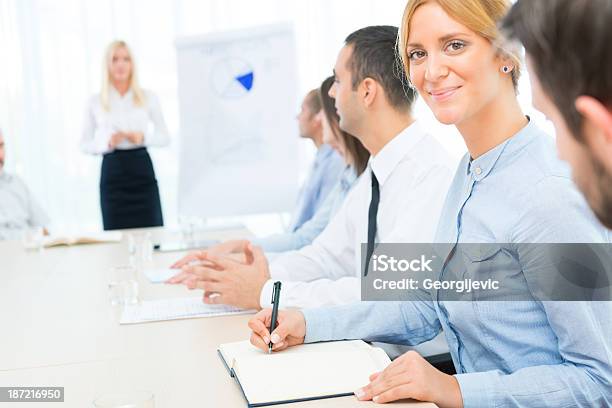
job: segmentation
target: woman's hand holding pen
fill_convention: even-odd
[[[294,310],[283,310],[279,311],[277,320],[278,324],[275,330],[270,334],[269,329],[271,322],[272,309],[267,308],[257,313],[249,322],[249,326],[252,331],[250,340],[253,345],[267,352],[271,341],[274,345],[272,351],[279,351],[295,345],[302,344],[304,341],[306,330],[306,325],[304,316],[300,311]]]

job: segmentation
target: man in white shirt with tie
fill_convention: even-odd
[[[30,227],[40,227],[44,228],[49,222],[48,218],[25,184],[21,179],[14,175],[9,174],[4,171],[5,156],[5,143],[3,134],[0,128],[0,240],[11,239],[20,239],[23,231]]]
[[[335,99],[342,129],[356,136],[372,154],[369,167],[346,198],[345,203],[313,244],[277,257],[270,266],[259,248],[248,247],[244,263],[202,250],[198,257],[204,264],[187,264],[194,257],[186,257],[179,281],[191,288],[205,289],[204,303],[221,303],[256,309],[270,306],[273,281],[282,280],[282,307],[308,307],[349,303],[360,300],[361,244],[367,242],[370,253],[375,242],[432,242],[446,193],[452,177],[452,161],[443,147],[417,124],[411,114],[411,106],[415,98],[413,90],[404,88],[407,81],[395,58],[397,28],[389,26],[371,26],[357,31],[348,36],[338,56],[334,71],[335,83],[330,92]]]

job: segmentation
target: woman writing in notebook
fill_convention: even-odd
[[[408,398],[434,402],[440,407],[485,406],[604,406],[612,404],[612,342],[612,321],[608,302],[576,302],[540,301],[533,286],[538,254],[521,250],[533,243],[575,242],[609,242],[608,234],[596,221],[572,183],[566,168],[557,160],[554,145],[521,111],[516,96],[520,67],[518,55],[499,46],[497,24],[507,11],[511,2],[503,0],[409,0],[404,13],[399,42],[403,63],[412,84],[440,122],[454,125],[464,138],[468,152],[460,164],[448,194],[437,231],[436,243],[495,243],[496,251],[471,254],[472,261],[492,273],[504,273],[502,283],[520,291],[522,298],[516,301],[478,301],[460,302],[447,300],[437,291],[409,293],[407,302],[364,302],[354,305],[280,312],[277,329],[269,334],[270,310],[263,310],[250,321],[252,343],[265,350],[271,341],[276,351],[305,342],[346,339],[359,339],[414,345],[429,340],[443,329],[457,373],[454,377],[440,372],[414,351],[395,359],[386,369],[371,376],[370,383],[354,392],[358,399],[382,402]],[[460,255],[452,251],[439,273],[440,280],[447,279],[448,265]],[[492,266],[504,264],[504,271],[495,270]]]
[[[138,82],[136,68],[132,52],[124,41],[114,41],[108,46],[104,61],[101,92],[90,99],[86,113],[81,145],[82,150],[87,153],[103,155],[100,184],[100,198],[104,229],[108,230],[159,226],[163,226],[163,220],[158,186],[150,156],[147,151],[147,146],[163,146],[168,144],[169,136],[158,99],[153,93],[142,89]]]

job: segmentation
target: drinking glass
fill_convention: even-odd
[[[110,269],[109,294],[111,305],[125,305],[138,303],[138,283],[136,277],[136,269],[130,265],[121,265],[119,266],[115,266]]]
[[[151,235],[149,232],[140,232],[138,233],[132,233],[128,234],[127,238],[131,264],[137,268],[141,268],[152,261],[153,247]]]

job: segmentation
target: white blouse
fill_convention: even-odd
[[[107,111],[103,108],[99,94],[94,95],[89,101],[85,117],[81,141],[81,148],[84,152],[92,154],[103,154],[111,151],[108,146],[111,136],[118,131],[129,132],[142,132],[144,136],[143,145],[136,145],[124,139],[115,149],[122,150],[131,149],[143,146],[166,146],[169,142],[169,132],[162,113],[159,101],[155,94],[149,91],[144,90],[145,101],[143,106],[135,106],[133,98],[133,93],[130,89],[123,97],[112,86],[109,95],[110,110]]]

